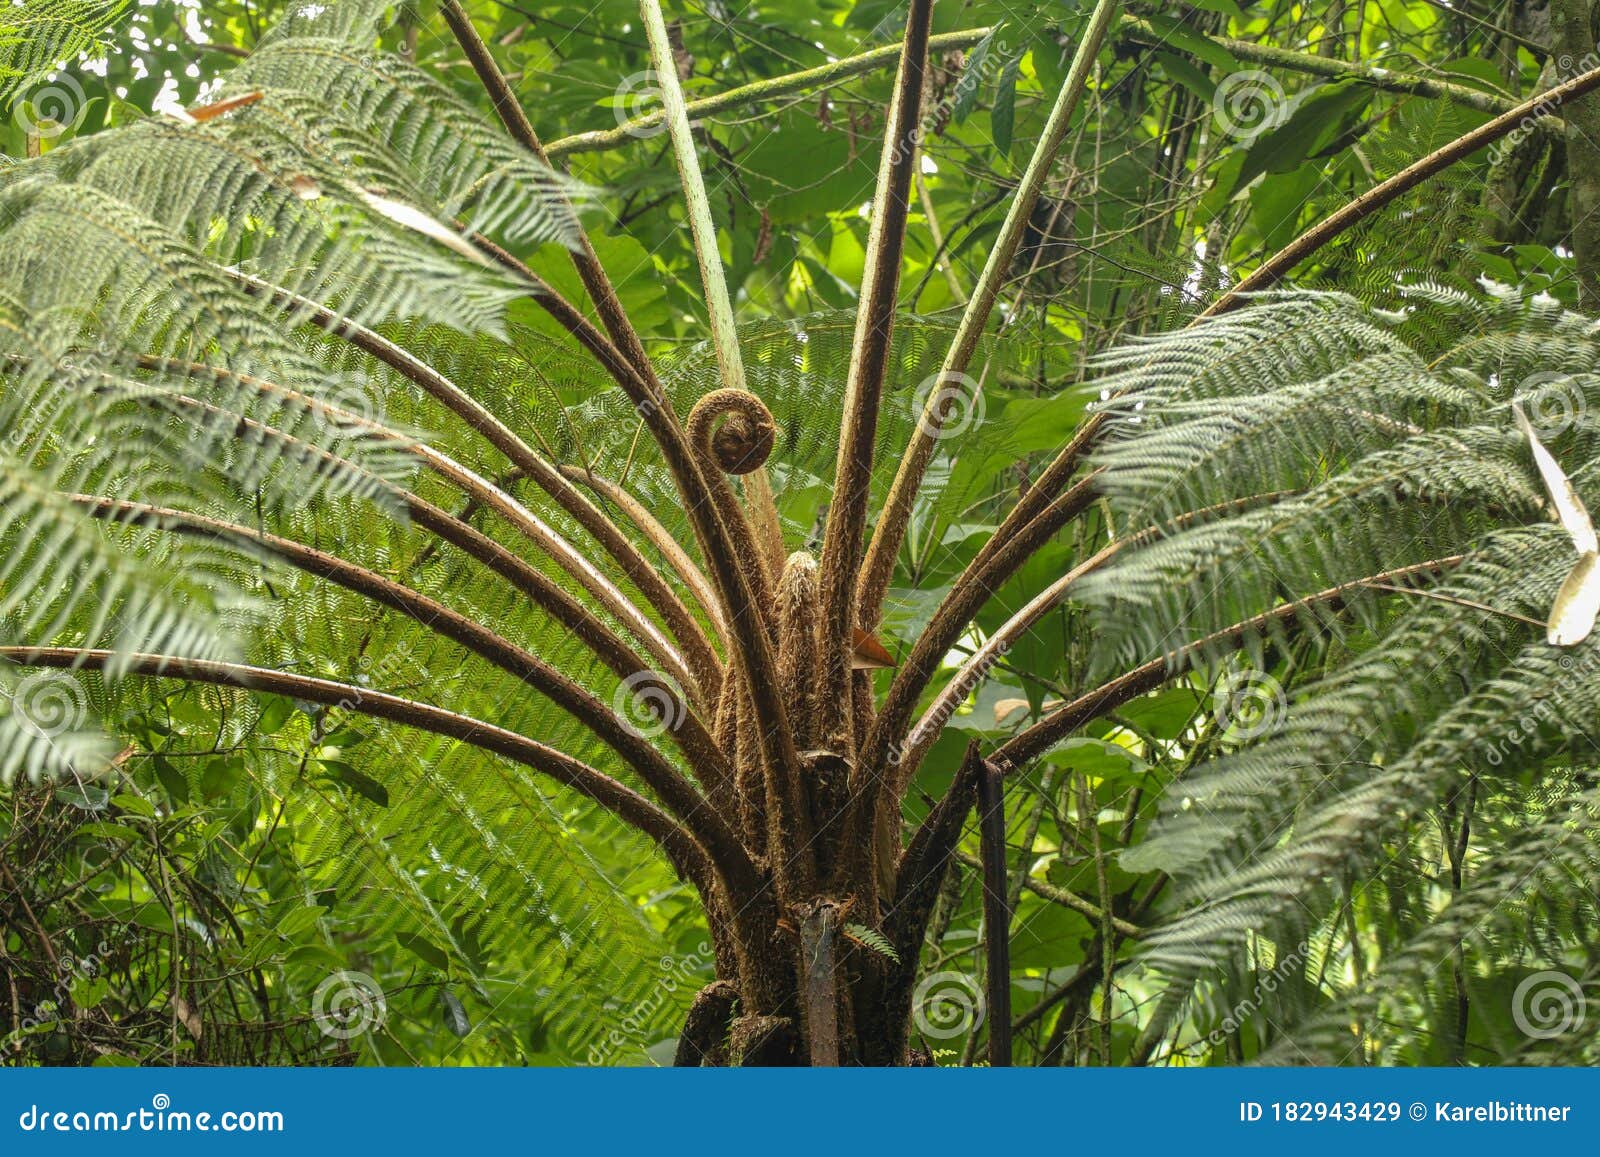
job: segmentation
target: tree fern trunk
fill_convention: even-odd
[[[1600,228],[1600,95],[1591,94],[1569,102],[1564,110],[1567,128],[1566,141],[1571,192],[1570,203],[1571,237],[1580,289],[1580,308],[1593,311],[1600,307]],[[1554,6],[1554,39],[1560,60],[1570,59],[1570,69],[1581,70],[1587,65],[1592,66],[1596,49],[1593,0],[1558,0]]]

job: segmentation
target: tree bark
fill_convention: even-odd
[[[674,1067],[722,1066],[727,1063],[728,1038],[738,999],[737,988],[728,981],[718,980],[704,987],[696,996],[687,1015],[674,1060]]]
[[[1600,94],[1590,94],[1568,102],[1564,108],[1570,194],[1571,239],[1578,277],[1580,309],[1593,313],[1600,309],[1600,225]],[[1554,36],[1558,71],[1569,74],[1594,66],[1596,47],[1593,0],[1555,0],[1554,9]]]

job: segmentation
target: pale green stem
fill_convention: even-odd
[[[666,25],[659,0],[641,0],[640,6],[671,143],[685,197],[691,233],[705,291],[713,340],[723,386],[744,391],[746,386],[735,321],[703,174],[700,166]]]
[[[640,5],[669,133],[686,202],[693,241],[703,283],[721,381],[726,388],[747,390],[735,319],[702,170],[699,161],[672,50],[659,0],[642,0]],[[764,466],[745,477],[744,490],[769,568],[781,567],[781,526]]]
[[[1250,41],[1192,34],[1197,38],[1219,46],[1239,60],[1331,79],[1355,79],[1387,92],[1445,100],[1495,115],[1515,105],[1514,99],[1443,80],[1420,76],[1364,62],[1351,62]],[[823,89],[898,63],[900,45],[889,45],[815,67],[743,85],[686,103],[691,122]],[[548,142],[547,154],[552,158],[612,150],[649,138],[666,117],[662,110],[653,110],[610,129],[575,134]],[[940,53],[972,48],[994,30],[988,26],[932,35],[929,52]],[[1118,38],[1122,42],[1153,47],[1163,44],[1160,34],[1144,20],[1125,15],[1119,23]],[[1559,136],[1564,128],[1559,118],[1545,115],[1536,123],[1543,133]]]

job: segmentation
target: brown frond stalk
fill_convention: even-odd
[[[535,294],[535,300],[598,356],[630,396],[660,448],[691,516],[703,554],[712,560],[729,545],[721,521],[704,508],[706,483],[697,472],[685,444],[681,424],[637,333],[586,234],[580,231],[578,247],[570,257],[611,341],[604,345],[594,342],[586,319],[562,299],[542,291]],[[445,0],[440,11],[463,49],[509,135],[544,162],[549,160],[534,128],[491,53],[458,0]],[[738,585],[719,573],[718,583],[728,619],[749,608],[748,601],[740,604]],[[528,276],[536,285],[544,285],[518,260],[496,247],[484,246],[492,257]],[[627,374],[605,354],[614,352],[632,372]]]
[[[745,389],[721,388],[702,396],[690,411],[685,430],[723,524],[729,533],[737,561],[752,589],[757,614],[768,631],[773,629],[771,586],[763,551],[726,475],[745,476],[761,471],[773,448],[777,430],[771,414],[759,397]]]
[[[100,671],[115,661],[119,671],[142,676],[158,677],[272,693],[366,715],[450,738],[519,762],[583,794],[652,838],[681,872],[707,896],[714,894],[714,867],[704,848],[658,807],[622,783],[554,749],[490,723],[427,704],[352,685],[253,666],[172,656],[57,647],[0,646],[0,661],[22,666]],[[724,867],[736,896],[739,888],[760,887],[755,866],[742,856]]]
[[[817,561],[807,552],[794,552],[786,562],[778,588],[779,666],[780,689],[789,707],[791,724],[797,745],[804,751],[813,748],[819,742],[818,679],[820,662],[817,630],[819,619],[819,593]]]
[[[500,575],[531,602],[568,629],[620,678],[629,678],[652,665],[583,604],[545,574],[458,517],[350,461],[281,430],[211,403],[180,394],[169,394],[163,400],[182,409],[197,411],[262,439],[280,443],[299,458],[325,469],[357,474],[398,508],[403,508],[416,523]],[[171,359],[143,357],[140,363],[151,369],[173,365],[232,378],[289,401],[297,402],[348,429],[359,428],[407,449],[414,441],[362,417],[260,379],[194,363],[175,363]],[[473,498],[484,505],[482,495]]]
[[[1129,670],[1097,688],[1060,707],[997,748],[989,760],[1009,773],[1049,749],[1052,745],[1079,728],[1177,676],[1192,657],[1224,644],[1231,644],[1275,622],[1286,622],[1313,605],[1339,609],[1350,592],[1375,584],[1394,583],[1410,577],[1436,575],[1457,565],[1466,556],[1455,555],[1406,566],[1334,586],[1254,616]]]
[[[770,412],[757,396],[746,390],[720,389],[702,397],[690,412],[687,434],[716,506],[716,515],[733,544],[734,558],[721,560],[752,601],[732,625],[745,637],[734,666],[738,679],[724,682],[735,746],[735,778],[748,832],[764,825],[766,842],[785,900],[805,894],[816,875],[811,820],[805,805],[800,760],[778,674],[776,622],[766,565],[725,474],[748,474],[762,467],[774,446],[776,431]],[[753,815],[756,800],[764,801],[761,818]]]
[[[747,576],[737,564],[733,545],[734,531],[725,527],[699,462],[652,369],[641,375],[571,306],[561,303],[560,312],[551,313],[589,348],[594,350],[627,394],[658,445],[679,492],[717,591],[723,623],[728,627],[732,641],[757,682],[770,689],[772,679],[770,648],[762,650],[758,627],[763,617]],[[764,692],[755,701],[765,720],[764,730],[780,738],[788,725],[775,711],[782,706]],[[514,256],[490,247],[498,260],[533,277]]]
[[[1466,556],[1456,555],[1415,564],[1344,583],[1247,619],[1130,670],[1061,707],[997,748],[984,762],[1008,775],[1091,721],[1156,688],[1180,674],[1189,660],[1208,649],[1230,644],[1273,623],[1288,621],[1313,604],[1338,609],[1349,592],[1378,583],[1398,582],[1408,577],[1439,574],[1457,565]],[[945,848],[946,857],[954,852],[963,819],[977,797],[975,781],[958,776],[914,834],[900,863],[899,895],[928,882],[932,849]],[[968,751],[976,753],[976,740]]]
[[[856,583],[862,556],[881,396],[891,349],[913,169],[917,159],[933,0],[911,0],[895,89],[890,104],[874,195],[845,393],[832,497],[821,554],[822,607],[825,634],[823,682],[828,741],[853,751],[852,630],[857,624]]]
[[[512,138],[548,165],[549,159],[529,119],[487,46],[472,24],[471,17],[457,0],[445,0],[440,10],[488,95],[502,124]],[[586,234],[578,230],[578,248],[571,252],[571,260],[611,339],[640,374],[648,378],[654,377],[649,358]],[[663,394],[657,401],[666,402]]]
[[[1070,589],[1088,574],[1105,565],[1121,551],[1148,542],[1159,533],[1170,534],[1183,527],[1219,515],[1286,498],[1290,491],[1276,491],[1234,500],[1184,514],[1162,525],[1113,541],[1077,565],[1026,604],[995,631],[967,659],[925,709],[902,743],[897,768],[898,791],[903,791],[961,702],[978,688],[997,661],[1019,639],[1065,598]],[[965,608],[952,612],[959,616]]]
[[[733,543],[735,532],[715,509],[709,483],[700,470],[670,401],[637,335],[586,236],[580,234],[580,246],[571,258],[609,336],[635,371],[636,384],[614,374],[630,395],[660,449],[682,497],[719,594],[724,616],[737,649],[738,665],[749,688],[755,726],[768,767],[779,768],[786,780],[798,780],[798,759],[781,700],[777,697],[775,663],[749,577],[736,563]],[[459,0],[445,0],[442,11],[511,136],[543,160],[548,159],[530,122]],[[779,886],[789,891],[796,879],[809,880],[808,859],[803,853],[797,863],[779,862]]]
[[[858,587],[861,625],[871,630],[877,623],[915,500],[947,414],[958,398],[966,373],[1010,269],[1015,253],[1092,72],[1102,42],[1120,7],[1116,0],[1099,0],[1077,47],[1074,58],[959,324],[938,376],[942,388],[931,391],[902,458],[868,551]]]
[[[892,775],[885,772],[892,753],[893,744],[905,731],[918,699],[938,670],[941,662],[980,608],[1050,534],[1090,506],[1095,496],[1091,479],[1086,479],[1051,506],[1051,519],[1034,530],[1022,548],[992,561],[988,567],[955,585],[942,602],[894,676],[872,730],[862,748],[861,763],[877,769],[883,785],[881,807],[896,808],[899,794],[911,774],[903,758]],[[860,807],[864,813],[868,806],[864,799]]]
[[[393,342],[323,306],[248,275],[236,274],[235,278],[247,292],[268,297],[302,315],[309,322],[346,341],[412,381],[467,424],[561,505],[607,552],[663,618],[686,653],[686,672],[714,672],[720,664],[698,621],[627,537],[550,463],[494,415],[443,374]],[[558,562],[644,640],[665,642],[654,625],[581,554],[524,509],[512,519],[523,530],[554,551]],[[516,509],[522,506],[503,495]]]
[[[94,496],[67,495],[97,517],[152,526],[172,532],[221,539],[269,554],[295,567],[404,614],[427,629],[453,641],[530,686],[588,728],[622,758],[698,840],[716,855],[725,854],[738,840],[716,815],[702,795],[643,737],[585,689],[548,664],[475,621],[410,588],[336,556],[275,535],[183,511]],[[709,766],[721,758],[710,736],[682,702],[662,707],[668,728],[697,766]]]
[[[1377,185],[1299,235],[1211,305],[1199,317],[1212,317],[1240,306],[1247,294],[1271,287],[1307,257],[1350,228],[1440,172],[1517,129],[1532,125],[1540,116],[1570,100],[1600,88],[1600,67],[1578,76],[1537,95],[1454,140]]]
[[[710,581],[694,560],[645,506],[622,486],[597,474],[587,466],[563,465],[559,467],[566,477],[586,485],[605,500],[619,508],[653,547],[659,551],[693,593],[720,637],[726,640],[726,628],[721,619],[721,609]]]

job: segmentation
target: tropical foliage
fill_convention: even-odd
[[[1595,46],[1587,4],[1320,3],[757,5],[742,9],[473,4],[187,5],[25,4],[1,17],[0,307],[0,780],[0,1034],[14,1063],[1566,1063],[1596,1060],[1584,1003],[1597,990],[1596,641],[1547,632],[1553,605],[1581,623],[1594,534],[1581,528],[1600,453],[1600,340],[1591,317],[1600,163],[1584,146]]]

